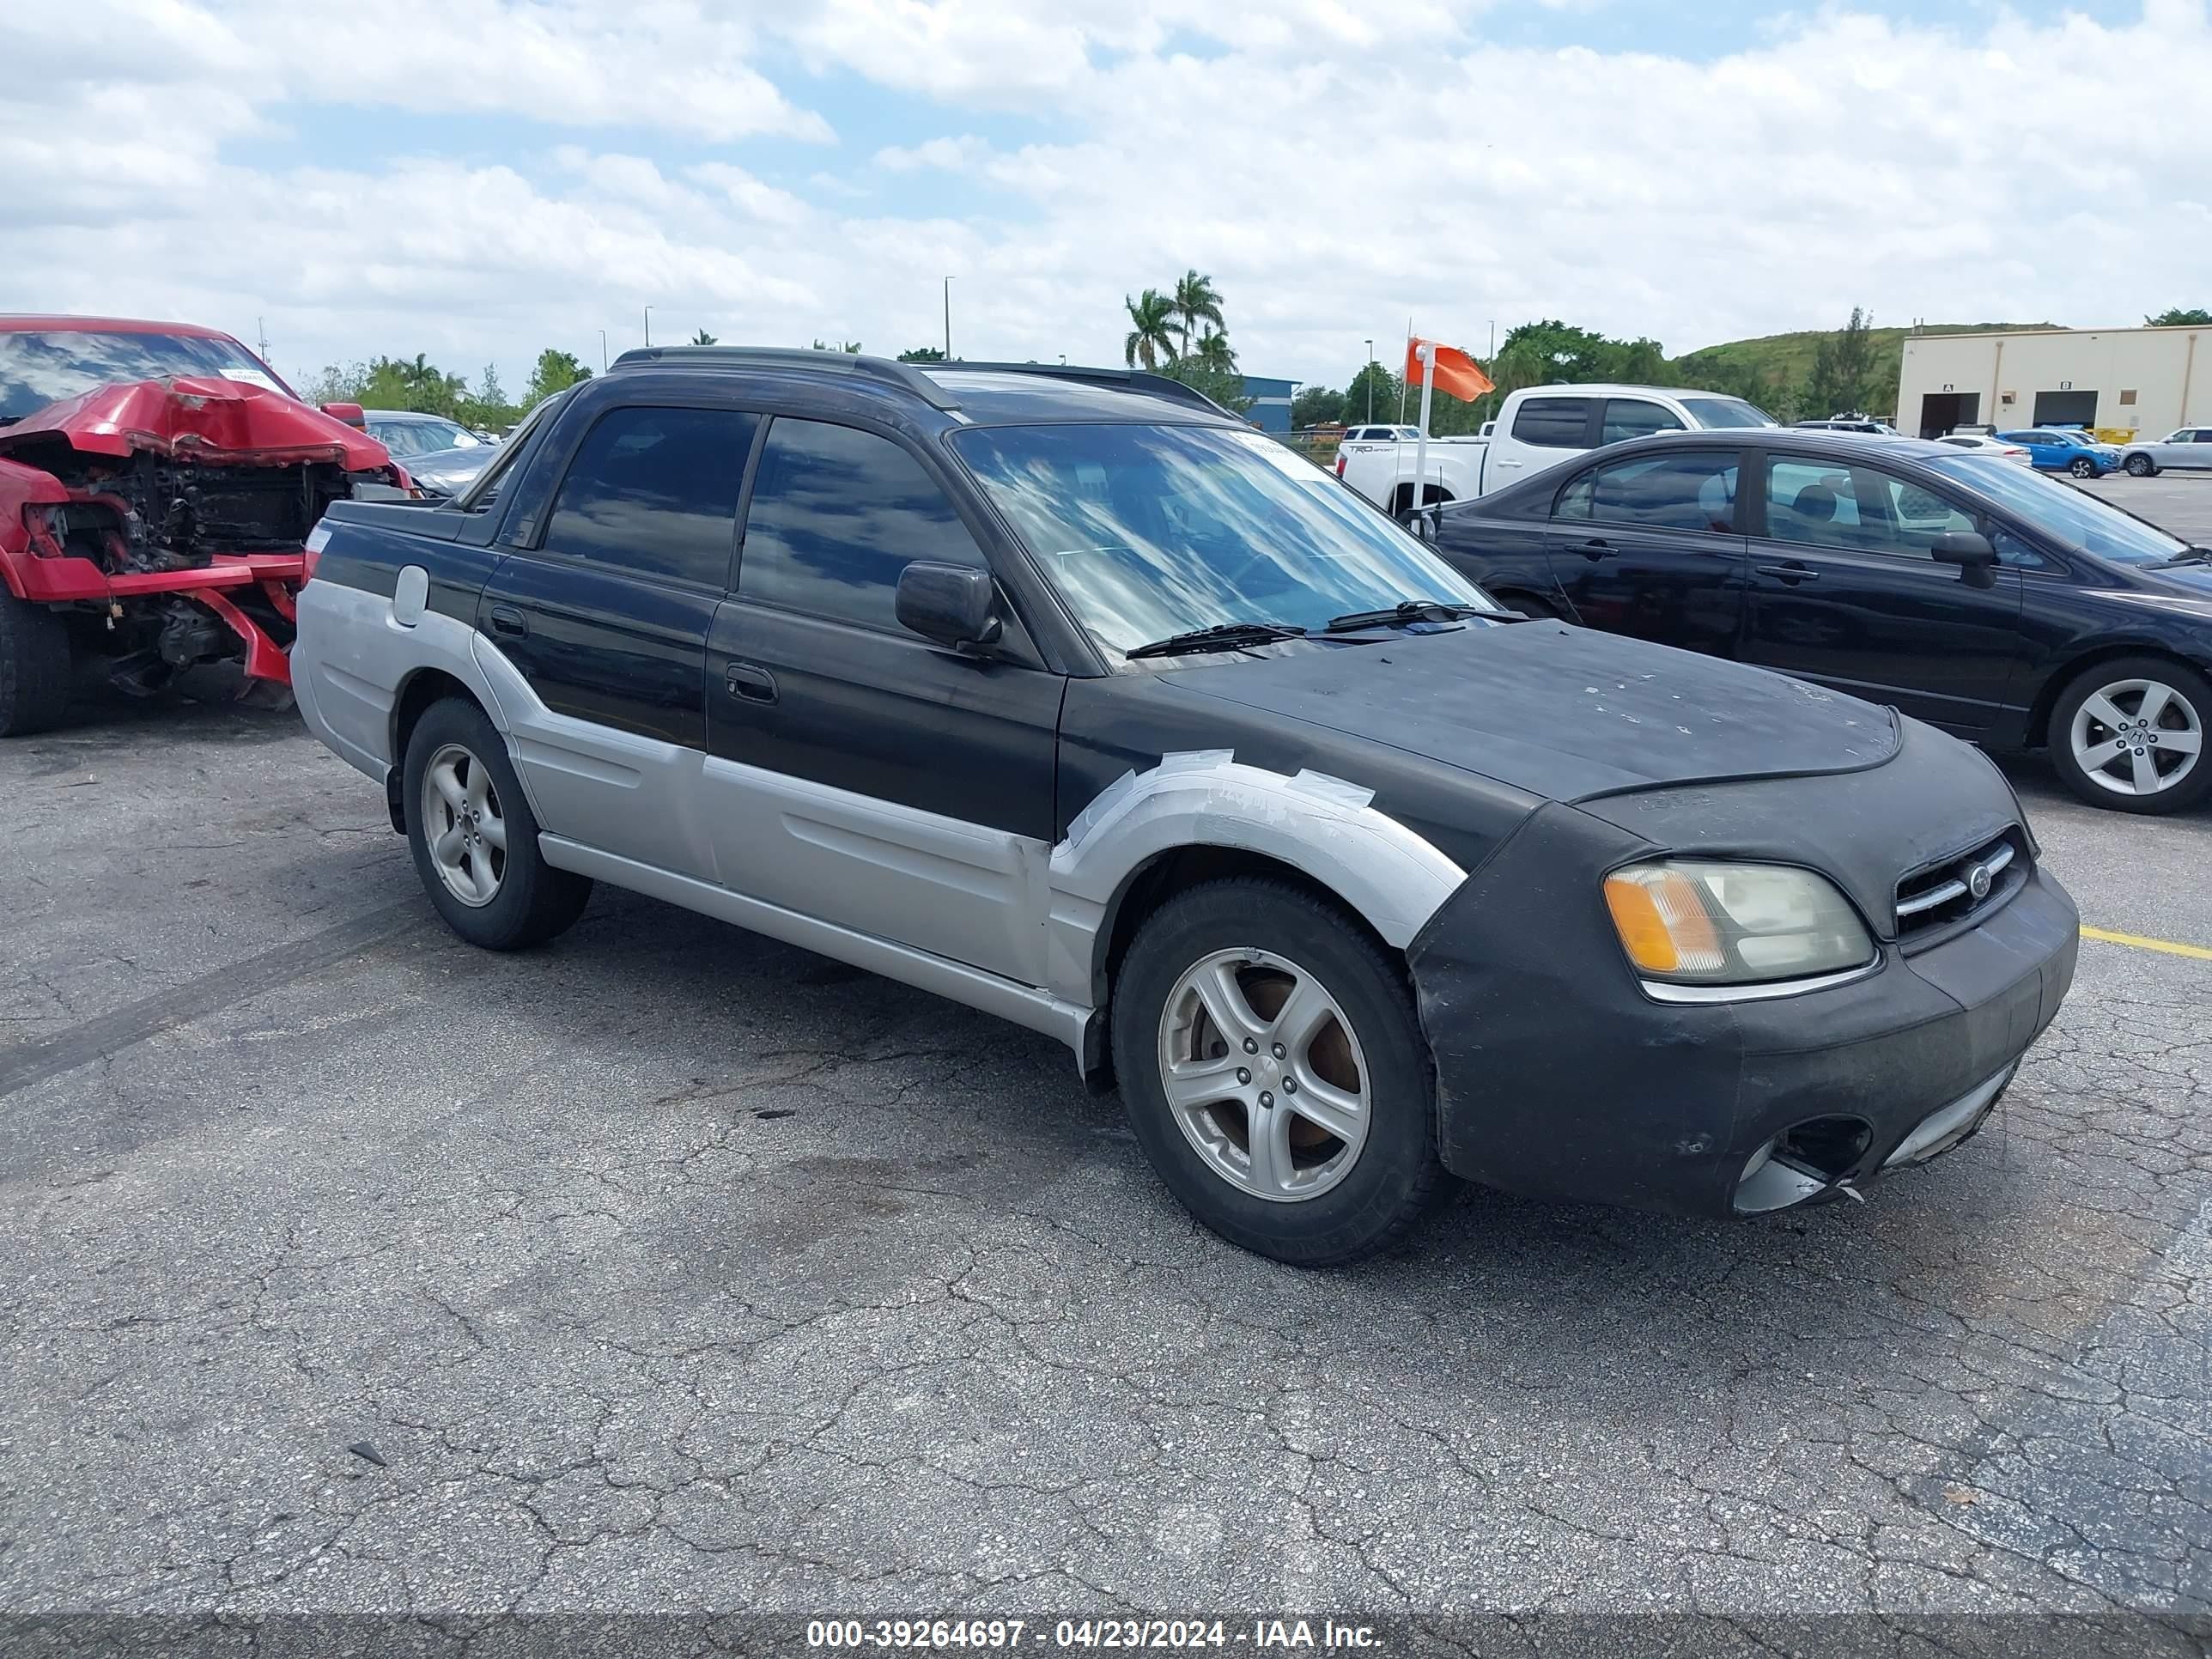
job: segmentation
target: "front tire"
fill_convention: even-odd
[[[2138,454],[2127,457],[2124,464],[2124,471],[2131,477],[2141,478],[2155,477],[2159,470],[2151,458],[2147,455]]]
[[[419,876],[444,921],[465,939],[483,948],[507,951],[540,944],[563,932],[581,915],[592,891],[590,879],[550,866],[538,850],[538,828],[500,734],[475,705],[449,697],[433,705],[418,721],[410,738],[402,774],[409,842]]]
[[[2191,808],[2212,790],[2212,762],[2202,753],[2208,723],[2212,723],[2212,684],[2195,671],[2171,659],[2130,656],[2098,664],[2070,682],[2054,707],[2047,737],[2055,767],[2071,789],[2090,805],[2139,814],[2166,814]]]
[[[72,681],[72,656],[67,623],[58,612],[18,599],[0,586],[0,737],[28,735],[48,728],[58,721],[67,705]]]
[[[1173,897],[1146,920],[1126,956],[1113,992],[1112,1030],[1116,1073],[1133,1127],[1162,1180],[1197,1219],[1231,1243],[1286,1263],[1316,1267],[1354,1261],[1394,1243],[1418,1221],[1439,1184],[1432,1063],[1402,968],[1340,909],[1285,883],[1240,878],[1204,884]]]
[[[2095,462],[2085,457],[2075,459],[2069,465],[2069,470],[2075,478],[2087,480],[2099,477],[2099,469]]]

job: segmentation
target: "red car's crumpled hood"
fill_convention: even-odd
[[[272,389],[210,376],[171,378],[106,385],[47,406],[0,430],[0,453],[42,446],[60,435],[76,451],[124,457],[136,451],[147,451],[203,464],[277,465],[328,460],[353,471],[389,465],[391,458],[384,445],[333,417]]]

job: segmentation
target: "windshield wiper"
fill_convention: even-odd
[[[1480,605],[1433,600],[1405,601],[1388,609],[1349,613],[1333,618],[1327,625],[1327,633],[1346,632],[1380,626],[1402,625],[1413,622],[1451,622],[1468,616],[1494,614]]]
[[[2153,564],[2150,568],[2166,568],[2189,565],[2212,564],[2212,547],[2191,546],[2180,554]]]
[[[1229,649],[1304,636],[1308,630],[1294,624],[1264,622],[1231,622],[1181,633],[1130,649],[1122,654],[1131,659],[1217,649]]]

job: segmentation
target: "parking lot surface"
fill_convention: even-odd
[[[1723,1225],[1459,1193],[1400,1253],[1347,1272],[1301,1273],[1241,1254],[1194,1226],[1152,1176],[1112,1100],[1090,1097],[1054,1044],[922,994],[605,888],[580,926],[549,950],[506,957],[470,951],[437,924],[374,787],[311,742],[291,714],[173,704],[85,708],[66,730],[0,746],[11,855],[0,865],[0,1611],[404,1610],[469,1620],[508,1609],[1697,1609],[1741,1616],[1820,1612],[2212,1611],[2212,817],[2140,821],[2077,805],[2037,761],[2008,765],[2055,870],[2104,938],[2084,942],[2077,988],[1983,1135],[1853,1204]],[[2119,479],[2116,495],[2194,491],[2212,517],[2212,486]]]

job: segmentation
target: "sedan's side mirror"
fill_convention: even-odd
[[[366,429],[365,413],[362,406],[356,403],[329,402],[320,405],[321,411],[331,416],[358,429]]]
[[[1977,532],[1952,532],[1936,536],[1930,549],[1935,562],[1961,566],[1961,580],[1969,586],[1987,586],[1994,583],[1993,571],[1998,558],[1990,539]]]
[[[916,561],[902,568],[896,591],[895,615],[902,626],[937,644],[965,652],[995,642],[1002,629],[994,582],[989,572],[974,566]]]

